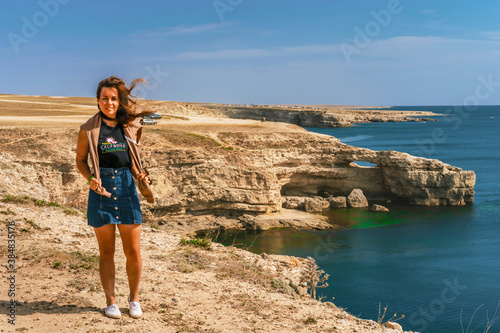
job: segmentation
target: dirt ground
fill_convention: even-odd
[[[97,244],[91,227],[87,226],[84,214],[76,210],[37,203],[29,199],[4,198],[0,206],[0,219],[3,231],[0,237],[1,283],[0,332],[242,332],[392,332],[376,323],[356,318],[329,302],[321,302],[306,295],[304,288],[299,296],[289,282],[299,282],[305,259],[284,256],[258,255],[243,250],[210,242],[210,249],[194,245],[181,245],[181,239],[188,239],[157,227],[143,226],[141,245],[143,268],[140,291],[140,298],[144,313],[141,319],[133,319],[128,314],[128,285],[125,270],[125,260],[117,233],[116,272],[116,288],[117,302],[122,312],[122,319],[111,319],[104,316],[105,299],[99,281]],[[8,297],[9,283],[7,277],[14,275],[8,272],[8,246],[7,225],[13,222],[15,233],[15,297]],[[10,299],[16,300],[15,326],[8,324]]]

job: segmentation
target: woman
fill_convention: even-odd
[[[76,165],[79,171],[87,181],[90,188],[89,192],[87,216],[89,225],[93,227],[98,242],[100,257],[99,268],[101,282],[105,293],[107,305],[105,315],[112,318],[120,318],[121,314],[116,302],[114,291],[115,281],[115,266],[114,262],[115,244],[115,227],[119,230],[126,259],[126,269],[128,277],[130,293],[128,298],[130,315],[136,319],[143,314],[139,302],[139,285],[142,269],[142,263],[140,251],[140,241],[142,217],[139,200],[133,177],[140,181],[149,183],[147,176],[142,170],[138,148],[142,129],[140,125],[134,122],[135,118],[152,113],[148,112],[136,113],[134,109],[136,104],[131,98],[131,91],[142,79],[134,80],[128,89],[124,81],[112,75],[99,83],[97,90],[97,101],[99,112],[81,126],[78,138],[76,157]],[[92,174],[87,161],[90,154],[93,170]],[[154,202],[154,196],[147,197],[149,202]]]

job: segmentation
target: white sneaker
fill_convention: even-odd
[[[117,305],[115,304],[113,304],[105,308],[105,315],[111,318],[113,318],[117,319],[121,318],[121,313]]]
[[[134,318],[138,318],[142,316],[142,310],[139,302],[134,302],[130,301],[130,294],[128,298],[129,304],[129,312],[130,316]]]

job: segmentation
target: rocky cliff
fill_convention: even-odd
[[[230,118],[262,120],[277,122],[283,122],[293,124],[304,127],[348,127],[355,123],[378,122],[413,121],[436,121],[428,116],[437,116],[434,113],[421,111],[401,111],[389,110],[341,108],[326,108],[319,110],[314,109],[292,108],[254,107],[231,106],[209,105],[205,109],[211,109],[215,112]]]
[[[268,213],[280,211],[286,196],[314,197],[319,196],[347,196],[354,189],[361,189],[370,202],[400,201],[418,205],[465,205],[473,202],[475,174],[436,160],[431,160],[393,151],[374,151],[349,146],[332,137],[308,132],[290,124],[216,119],[192,119],[165,120],[157,126],[145,128],[143,143],[144,160],[155,181],[154,187],[159,200],[153,211],[158,216],[168,213],[228,211],[242,213]],[[77,131],[75,125],[73,129],[36,129],[4,128],[1,132],[0,176],[4,179],[1,190],[4,194],[25,195],[76,207],[85,207],[89,187],[74,166],[74,159]],[[359,167],[357,161],[373,162],[374,167]]]
[[[464,205],[473,201],[475,174],[471,171],[464,171],[436,160],[430,160],[392,151],[374,151],[348,146],[331,137],[309,133],[298,129],[293,133],[258,133],[224,132],[214,133],[213,149],[172,149],[166,154],[155,150],[148,152],[148,158],[155,167],[150,170],[157,175],[160,207],[182,207],[188,210],[212,210],[217,209],[260,212],[274,212],[279,210],[284,196],[295,196],[312,197],[320,195],[347,196],[353,189],[360,188],[369,201],[401,201],[412,204],[429,206],[444,205]],[[372,162],[376,167],[361,167],[355,164],[358,160]]]

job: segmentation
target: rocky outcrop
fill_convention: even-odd
[[[397,152],[376,152],[341,145],[337,145],[337,149],[327,147],[303,149],[277,149],[260,151],[254,151],[251,158],[243,154],[243,158],[238,165],[231,166],[218,159],[205,158],[202,164],[191,161],[178,162],[174,151],[169,160],[162,163],[165,167],[151,170],[157,174],[160,184],[157,188],[160,206],[167,207],[179,206],[191,211],[223,210],[251,211],[260,213],[280,211],[282,196],[314,197],[321,191],[325,190],[336,196],[348,196],[353,189],[359,188],[369,200],[389,200],[406,202],[411,204],[432,206],[439,205],[464,205],[473,201],[475,177],[474,173],[450,166],[439,161],[420,158]],[[305,210],[311,212],[319,212],[322,206],[320,202],[309,199],[302,202],[297,201],[297,207],[303,205]],[[368,161],[377,165],[372,168],[360,167],[350,162],[359,160]],[[182,159],[187,159],[191,154],[182,153]]]
[[[304,205],[306,198],[307,197],[293,196],[284,196],[282,202],[282,207],[288,209],[304,210]]]
[[[239,148],[223,154],[224,149],[208,151],[190,150],[170,150],[168,157],[157,151],[150,151],[149,159],[159,166],[151,170],[158,178],[159,183],[157,187],[160,207],[181,206],[188,210],[194,211],[224,209],[264,213],[280,211],[282,196],[314,197],[325,191],[334,196],[347,196],[355,189],[360,189],[369,201],[391,200],[426,206],[447,205],[464,205],[473,202],[475,174],[441,162],[392,151],[374,151],[343,145],[334,138],[310,133],[291,134],[235,134],[225,133],[223,139],[224,144]],[[376,167],[361,167],[355,164],[356,160],[372,162]]]
[[[335,197],[329,198],[330,207],[335,208],[343,208],[347,207],[347,198],[343,196],[339,196]]]
[[[243,228],[254,230],[266,230],[274,228],[281,228],[288,227],[304,229],[331,229],[335,226],[328,222],[326,217],[321,216],[313,219],[309,213],[283,208],[279,213],[252,215],[245,214],[239,218]]]
[[[389,209],[386,207],[381,205],[375,204],[374,204],[370,207],[370,211],[375,212],[389,212]]]
[[[329,136],[311,133],[293,126],[259,122],[258,126],[242,130],[232,126],[221,126],[211,132],[186,132],[175,127],[159,130],[149,129],[143,140],[144,161],[155,181],[154,187],[158,200],[155,206],[144,203],[144,207],[149,207],[154,217],[160,217],[170,213],[197,213],[218,211],[259,214],[277,212],[281,210],[284,197],[292,196],[305,198],[296,200],[298,208],[301,204],[308,211],[319,212],[330,199],[315,200],[318,195],[328,193],[332,197],[346,197],[355,189],[360,189],[370,202],[390,201],[429,206],[446,205],[465,205],[473,202],[475,178],[474,171],[465,171],[436,160],[421,158],[394,151],[375,151],[348,146]],[[39,199],[85,208],[89,188],[74,166],[74,144],[68,146],[66,142],[76,142],[76,130],[54,130],[34,130],[30,133],[37,139],[26,139],[21,146],[3,143],[0,176],[8,180],[2,183],[2,192],[32,196],[36,192]],[[23,136],[19,129],[4,129],[2,133],[6,143],[14,130],[18,136]],[[356,165],[357,160],[371,162],[375,167],[363,167]]]
[[[368,201],[364,195],[362,190],[358,189],[353,189],[352,191],[347,198],[347,202],[348,206],[355,208],[361,208],[368,207]]]
[[[321,213],[324,208],[328,208],[329,206],[329,202],[325,200],[323,200],[319,198],[306,198],[305,202],[304,203],[304,209],[306,212],[313,213]]]

